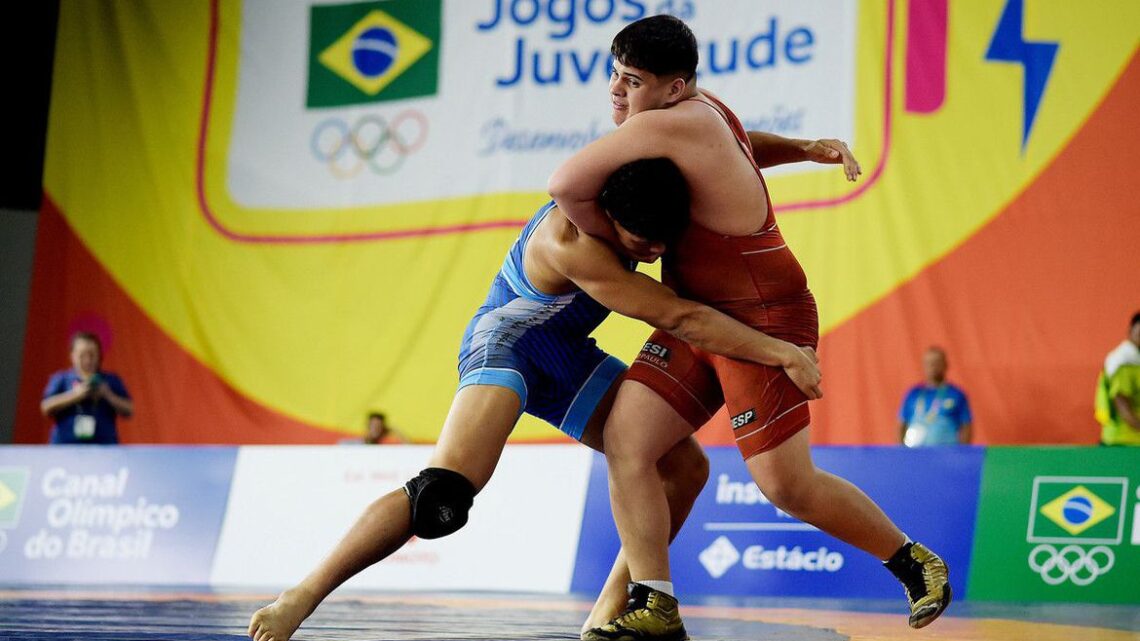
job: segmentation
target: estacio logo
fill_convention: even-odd
[[[720,578],[739,561],[744,569],[754,571],[824,572],[835,573],[842,569],[846,560],[841,553],[822,547],[812,550],[804,551],[799,544],[790,548],[785,545],[779,545],[774,548],[766,548],[762,545],[749,545],[741,553],[727,537],[722,535],[698,555],[698,559],[714,579]]]
[[[382,2],[312,6],[310,17],[308,107],[328,107],[377,102],[436,94],[438,84],[439,50],[441,0],[391,0]]]
[[[1111,570],[1115,564],[1115,554],[1111,546],[1119,545],[1123,541],[1128,479],[1121,477],[1061,477],[1039,476],[1034,479],[1026,542],[1037,544],[1029,553],[1028,567],[1051,586],[1071,582],[1077,585],[1088,585]]]
[[[720,536],[707,548],[700,553],[698,559],[713,578],[720,578],[734,565],[740,560],[741,556],[739,552],[726,536]]]

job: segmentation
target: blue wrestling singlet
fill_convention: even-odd
[[[526,245],[534,231],[554,206],[551,201],[539,210],[523,229],[493,281],[488,297],[466,328],[459,354],[460,388],[476,384],[506,387],[517,393],[524,411],[548,422],[575,439],[580,438],[597,405],[611,385],[625,370],[624,363],[600,349],[589,335],[609,314],[609,310],[581,291],[555,296],[542,293],[531,284],[524,271],[523,260]]]

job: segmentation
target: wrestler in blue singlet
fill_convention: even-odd
[[[625,365],[599,348],[589,335],[611,311],[580,290],[557,296],[542,293],[531,284],[524,271],[524,252],[531,235],[554,206],[552,201],[541,208],[527,224],[510,250],[501,269],[494,279],[486,301],[479,309],[465,331],[459,354],[460,389],[472,384],[493,385],[509,388],[517,393],[524,411],[548,422],[575,439],[580,438],[597,405],[612,384],[625,370]]]

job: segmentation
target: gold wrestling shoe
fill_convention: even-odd
[[[640,584],[631,584],[629,604],[624,612],[603,626],[586,631],[580,637],[584,641],[685,641],[689,639],[679,614],[678,601],[673,597]]]
[[[909,542],[901,548],[884,564],[904,586],[910,609],[909,625],[913,628],[921,628],[931,623],[944,611],[951,601],[952,593],[948,578],[948,568],[941,558],[921,544],[913,542]]]

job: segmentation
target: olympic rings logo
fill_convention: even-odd
[[[321,122],[314,128],[310,143],[311,151],[317,160],[326,164],[333,175],[343,180],[357,176],[366,166],[376,175],[389,175],[398,171],[408,156],[418,151],[426,141],[428,132],[428,121],[424,113],[414,110],[404,110],[389,121],[380,116],[371,114],[362,116],[351,125],[344,119],[335,116]]]
[[[1030,569],[1039,574],[1048,585],[1058,585],[1068,580],[1079,586],[1086,586],[1092,583],[1100,576],[1111,570],[1115,563],[1115,558],[1111,549],[1103,545],[1098,545],[1086,551],[1074,544],[1067,545],[1059,550],[1048,544],[1040,544],[1031,551],[1028,560]]]

